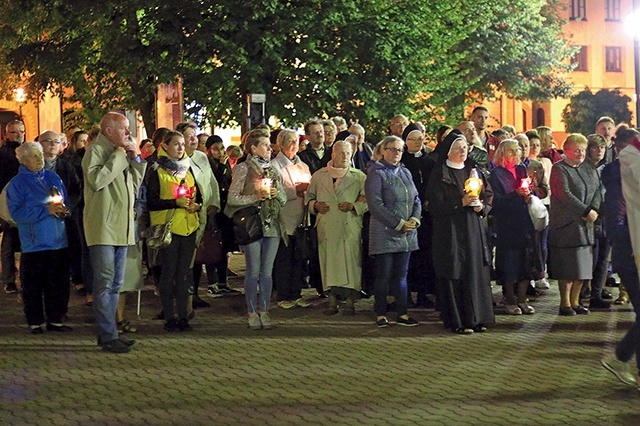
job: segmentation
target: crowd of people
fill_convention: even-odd
[[[24,123],[12,120],[6,127],[7,138],[0,150],[0,185],[5,188],[0,199],[2,222],[2,283],[7,294],[17,292],[14,252],[21,251],[21,287],[26,318],[32,334],[72,331],[65,321],[71,283],[93,306],[99,331],[98,342],[106,352],[129,352],[135,342],[124,335],[136,327],[124,318],[123,303],[126,292],[142,287],[144,265],[155,282],[162,306],[161,318],[168,333],[190,331],[193,309],[210,305],[198,295],[198,285],[204,268],[211,297],[240,293],[227,284],[228,254],[240,250],[247,261],[244,281],[248,326],[256,330],[274,328],[269,312],[274,291],[279,309],[310,308],[311,302],[300,295],[305,287],[315,288],[319,297],[327,298],[326,315],[355,315],[357,299],[374,296],[375,324],[381,328],[391,325],[387,312],[395,312],[395,325],[419,326],[409,313],[413,307],[436,308],[445,327],[458,334],[485,332],[495,322],[494,311],[516,316],[536,314],[528,296],[550,287],[548,277],[558,281],[560,297],[559,316],[586,315],[593,309],[608,310],[611,303],[640,305],[637,267],[629,256],[635,239],[627,194],[638,192],[637,166],[631,172],[617,156],[637,162],[638,132],[605,116],[595,123],[593,135],[570,134],[562,144],[557,144],[550,128],[542,126],[517,135],[512,125],[488,133],[488,110],[480,105],[456,127],[441,126],[432,142],[423,125],[398,114],[389,123],[390,134],[374,145],[367,140],[364,126],[340,118],[307,120],[302,137],[293,129],[271,130],[264,124],[244,134],[241,145],[225,147],[221,137],[201,134],[193,123],[180,123],[175,130],[161,128],[139,144],[132,141],[126,116],[108,112],[98,127],[87,131],[73,127],[66,136],[46,130],[33,142],[24,142]],[[604,364],[618,374],[638,347],[638,326]],[[614,302],[605,285],[615,271],[621,276],[620,296]],[[503,299],[493,301],[491,280],[502,286]],[[203,255],[215,250],[222,253],[213,260]]]

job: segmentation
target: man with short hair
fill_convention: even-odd
[[[361,171],[365,171],[367,165],[373,157],[373,149],[366,143],[365,136],[365,130],[363,126],[357,123],[350,125],[349,130],[350,136],[346,139],[352,143],[352,151],[353,153],[351,161],[351,167],[354,167]]]
[[[20,164],[17,158],[15,151],[25,140],[25,126],[23,122],[19,120],[12,120],[5,126],[6,134],[6,139],[0,150],[0,191],[2,191],[9,181],[18,174]],[[1,267],[0,280],[4,287],[4,291],[9,294],[17,293],[17,288],[15,282],[17,269],[15,265],[15,253],[20,251],[20,245],[18,229],[10,226],[6,221],[0,220],[3,232],[2,243],[0,249],[0,259]]]
[[[472,159],[476,163],[478,170],[484,173],[488,177],[490,170],[489,156],[486,150],[481,147],[481,142],[479,138],[473,121],[463,121],[456,126],[456,129],[462,131],[467,141],[469,147],[468,158]]]
[[[499,144],[499,140],[488,132],[487,132],[486,128],[489,117],[488,109],[483,106],[478,106],[473,109],[470,119],[473,123],[475,127],[477,137],[480,143],[480,146],[484,148],[488,153],[489,159],[493,160],[493,156]]]
[[[402,138],[402,135],[405,129],[409,124],[409,121],[407,117],[401,114],[398,114],[392,118],[389,128],[392,135],[399,137],[397,138]]]
[[[61,154],[62,148],[62,141],[59,133],[48,130],[39,135],[38,141],[42,147],[45,164],[43,169],[53,171],[59,176],[63,183],[66,191],[66,206],[71,214],[71,217],[65,218],[65,222],[68,244],[69,263],[71,274],[71,280],[74,285],[84,284],[82,268],[82,250],[81,237],[78,232],[78,225],[80,224],[75,222],[80,215],[79,210],[79,206],[82,196],[82,184],[75,167],[67,160],[63,158]],[[67,305],[70,294],[67,290],[65,307]]]
[[[299,157],[304,163],[308,165],[311,173],[312,174],[321,168],[327,165],[331,158],[331,147],[326,147],[324,143],[324,127],[322,121],[316,118],[312,118],[306,122],[304,128],[306,137],[309,143],[309,144],[305,150],[299,153]]]
[[[596,125],[596,129],[595,133],[603,136],[607,143],[607,145],[604,158],[595,166],[597,167],[610,163],[617,158],[617,153],[614,147],[612,138],[615,133],[615,123],[612,118],[607,116],[603,116],[597,121]]]
[[[99,331],[98,342],[105,351],[117,353],[129,352],[135,341],[118,335],[115,316],[119,298],[119,289],[123,285],[127,247],[136,243],[134,232],[134,207],[135,197],[142,182],[147,163],[141,159],[138,144],[130,142],[129,120],[122,114],[111,112],[105,115],[100,124],[100,132],[95,141],[87,150],[82,162],[85,186],[84,228],[93,272],[93,287],[94,301],[93,306]]]

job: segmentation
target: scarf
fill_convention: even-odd
[[[55,171],[58,157],[56,156],[57,157],[52,160],[44,159],[45,163],[44,165],[44,169],[52,171]]]
[[[164,155],[159,155],[156,162],[153,166],[155,171],[159,167],[161,167],[171,175],[178,178],[182,179],[186,177],[187,172],[190,166],[190,161],[189,157],[185,155],[182,159],[178,160],[174,160]]]
[[[257,155],[253,155],[247,162],[248,167],[252,168],[261,178],[271,178],[272,186],[277,188],[281,183],[281,177],[277,170],[272,166],[269,161]],[[260,212],[261,220],[265,230],[269,230],[278,219],[279,221],[281,204],[279,199],[277,197],[266,199],[260,202]],[[281,231],[284,231],[284,226],[280,226]]]

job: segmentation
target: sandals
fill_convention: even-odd
[[[119,334],[126,333],[135,333],[138,331],[137,328],[128,321],[123,321],[125,322],[119,322],[118,325],[118,332]]]

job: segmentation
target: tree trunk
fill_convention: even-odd
[[[155,110],[156,112],[156,97],[157,87],[154,91],[146,89],[147,85],[142,85],[137,81],[129,79],[129,84],[132,90],[136,102],[136,106],[139,111],[142,118],[145,129],[149,138],[155,132],[157,124]],[[150,80],[154,80],[152,76]]]

